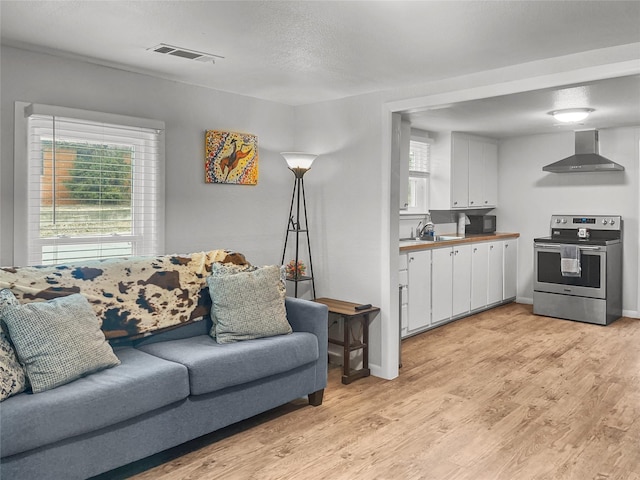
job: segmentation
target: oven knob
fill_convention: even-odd
[[[560,219],[558,218],[556,218],[555,221],[555,223],[560,223]]]
[[[615,219],[610,219],[610,222],[609,220],[610,225],[614,225],[615,221]]]
[[[561,223],[566,224],[567,222],[568,221],[564,218],[562,218]]]
[[[607,219],[603,219],[602,222],[603,225],[607,225],[608,222]]]

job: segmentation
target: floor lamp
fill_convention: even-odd
[[[294,296],[298,297],[298,283],[302,281],[311,281],[313,299],[316,299],[315,285],[313,273],[311,250],[310,244],[304,184],[303,176],[310,168],[317,155],[298,152],[282,152],[281,154],[285,159],[289,168],[295,176],[288,220],[284,246],[281,263],[284,265],[289,237],[292,233],[295,237],[295,256],[292,275],[287,275],[287,280],[294,282]],[[306,240],[308,256],[309,266],[308,274],[299,272],[300,234],[306,235]],[[301,224],[301,214],[303,214],[304,222]]]

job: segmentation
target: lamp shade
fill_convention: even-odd
[[[566,109],[549,112],[556,120],[565,123],[571,123],[578,122],[585,119],[595,109],[585,108],[575,108],[571,109]]]
[[[290,169],[308,170],[311,166],[313,162],[318,155],[314,154],[305,153],[299,152],[282,152],[281,154],[285,159]]]

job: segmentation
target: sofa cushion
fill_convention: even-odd
[[[205,335],[183,339],[152,344],[139,347],[143,351],[167,360],[183,364],[188,368],[191,394],[197,396],[285,372],[317,360],[319,353],[317,337],[311,333],[295,332],[290,335],[270,337],[228,344],[219,344],[209,336]]]
[[[186,398],[189,394],[188,371],[183,365],[162,359],[129,347],[114,350],[121,362],[119,366],[93,374],[57,388],[38,394],[23,393],[9,398],[2,403],[2,431],[0,449],[3,457],[11,455],[77,435],[97,430],[146,413]]]
[[[212,274],[207,280],[212,301],[211,313],[214,321],[216,339],[218,343],[228,343],[244,340],[291,333],[292,329],[287,321],[286,314],[284,289],[279,266],[266,266],[253,271],[217,276]]]
[[[9,305],[3,309],[2,318],[7,326],[19,359],[24,366],[34,394],[63,385],[80,377],[99,370],[115,366],[120,363],[100,328],[100,323],[86,298],[78,293],[44,302],[33,303],[22,305]]]

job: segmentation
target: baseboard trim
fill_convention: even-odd
[[[638,319],[640,319],[640,312],[636,311],[628,310],[623,310],[623,316]]]

